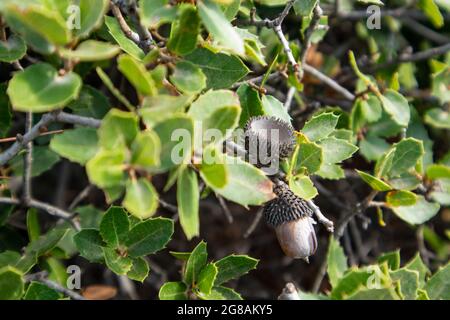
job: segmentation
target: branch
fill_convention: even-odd
[[[38,272],[40,273],[30,274],[25,276],[25,281],[27,282],[36,281],[44,284],[50,288],[63,294],[69,297],[74,300],[86,300],[84,297],[77,293],[73,291],[68,289],[57,283],[47,279],[48,274],[46,273],[48,272]]]
[[[418,52],[411,54],[403,54],[395,59],[388,61],[384,63],[373,65],[366,68],[362,68],[362,71],[369,73],[372,73],[380,69],[383,69],[395,65],[403,63],[411,62],[415,62],[429,59],[435,56],[443,55],[450,51],[450,43],[437,47]]]
[[[403,25],[408,28],[427,39],[432,41],[438,44],[442,45],[446,44],[450,42],[450,39],[446,36],[431,29],[419,23],[413,19],[407,17],[401,19]]]
[[[301,64],[302,66],[306,64],[307,51],[308,51],[311,45],[311,39],[312,35],[319,24],[320,23],[320,19],[323,13],[323,12],[319,4],[319,2],[317,2],[317,3],[313,10],[313,15],[310,24],[306,30],[304,34],[304,39],[302,48],[300,52],[300,58]],[[301,77],[303,77],[303,71],[301,71]]]
[[[43,115],[39,122],[30,129],[24,136],[18,135],[17,140],[12,146],[0,154],[0,166],[4,165],[10,160],[18,153],[30,142],[41,135],[41,129],[47,126],[53,122],[59,122],[96,128],[100,127],[101,121],[93,118],[84,117],[66,113],[64,112],[52,112]]]

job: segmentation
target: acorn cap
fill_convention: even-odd
[[[265,205],[263,210],[265,219],[268,224],[274,227],[276,227],[284,223],[299,219],[306,216],[310,217],[313,213],[312,209],[308,206],[307,202],[294,194],[289,188],[287,184],[281,181],[277,181],[274,185],[273,191],[277,196],[276,198],[270,201]]]
[[[276,157],[280,160],[284,159],[290,156],[294,150],[296,141],[295,138],[294,130],[290,124],[275,117],[261,116],[257,116],[249,119],[244,129],[246,134],[245,146],[248,153],[258,152],[258,165],[262,166],[267,163],[267,160],[271,158]],[[266,152],[265,159],[260,159],[259,150],[264,147]],[[272,147],[273,147],[275,154],[271,154]]]

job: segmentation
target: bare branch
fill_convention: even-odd
[[[77,293],[64,287],[61,285],[48,279],[47,280],[48,274],[47,272],[38,272],[40,273],[30,274],[25,276],[25,281],[27,282],[36,281],[44,284],[50,288],[67,296],[74,300],[86,300],[84,297]]]

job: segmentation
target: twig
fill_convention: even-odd
[[[307,200],[307,202],[309,206],[313,211],[318,220],[318,222],[322,224],[326,227],[329,232],[333,233],[334,231],[334,223],[324,216],[321,211],[319,207],[311,200]]]
[[[51,205],[34,199],[30,199],[27,203],[22,203],[19,199],[0,197],[0,203],[7,204],[16,205],[20,205],[22,204],[27,207],[39,209],[44,211],[53,216],[64,220],[68,222],[78,231],[81,230],[78,221],[72,221],[73,215],[68,212],[56,207]]]
[[[288,92],[286,98],[284,106],[289,113],[290,110],[292,105],[293,99],[297,90],[296,89],[295,87],[291,87]]]
[[[32,155],[33,149],[33,142],[31,141],[25,145],[26,152],[24,156],[24,162],[23,185],[24,183],[23,196],[24,202],[27,203],[32,197],[32,171],[33,153]],[[32,112],[26,112],[25,128],[25,132],[28,133],[31,131],[33,124],[33,116]]]
[[[122,291],[126,294],[133,300],[138,300],[139,298],[139,296],[136,290],[136,288],[134,284],[127,276],[123,275],[117,276],[117,277],[119,281],[119,285]]]
[[[323,13],[323,11],[320,6],[319,2],[317,2],[317,3],[313,10],[313,15],[310,24],[304,33],[304,38],[302,47],[300,52],[300,56],[301,66],[303,66],[306,62],[307,52],[309,49],[311,45],[311,39],[312,35],[316,29],[320,22],[320,19]],[[300,74],[300,78],[304,77],[303,76],[303,72],[301,69]]]
[[[50,131],[42,133],[37,137],[42,137],[44,136],[60,134],[64,132],[64,130],[52,130],[54,131]],[[6,143],[13,142],[17,141],[17,136],[15,137],[11,137],[0,139],[0,143]]]
[[[386,68],[395,65],[403,63],[411,62],[415,62],[429,59],[435,56],[443,55],[450,51],[450,43],[447,44],[411,54],[404,54],[399,56],[398,58],[387,61],[386,62],[370,66],[362,69],[365,72],[372,73],[378,70]]]
[[[61,285],[48,279],[47,280],[48,273],[44,271],[45,272],[34,273],[36,274],[30,274],[25,276],[25,281],[28,282],[35,281],[40,282],[44,284],[50,288],[63,294],[69,297],[74,300],[86,300],[84,297],[77,293],[64,287]]]
[[[263,215],[263,208],[260,208],[255,215],[255,216],[252,222],[245,233],[244,234],[244,238],[248,238],[254,231],[258,225]]]
[[[223,197],[216,195],[217,198],[224,214],[227,219],[228,223],[232,224],[234,220],[232,215]]]
[[[168,203],[161,199],[159,199],[160,206],[167,210],[173,213],[174,214],[178,214],[178,208],[174,205]]]
[[[110,1],[111,9],[119,24],[126,37],[128,38],[138,45],[140,45],[140,39],[139,34],[131,30],[131,29],[123,16],[121,11],[119,7],[113,2],[115,1]]]
[[[344,97],[349,100],[353,101],[355,99],[355,95],[354,95],[349,91],[343,87],[338,83],[318,70],[313,67],[308,65],[309,64],[304,64],[302,67],[304,71],[310,74],[320,80],[324,83],[338,92]]]
[[[52,112],[43,115],[39,122],[31,128],[32,129],[19,139],[9,148],[0,154],[0,166],[4,165],[16,155],[25,146],[30,142],[41,135],[41,129],[47,126],[53,122],[60,122],[73,124],[96,128],[100,127],[101,121],[93,118],[84,117],[76,115],[69,114],[64,112]]]
[[[450,42],[450,39],[446,36],[440,33],[434,31],[412,19],[407,17],[401,19],[403,25],[411,30],[427,39],[428,39],[438,44],[442,45],[446,44]]]
[[[70,211],[74,210],[77,205],[84,199],[88,196],[93,187],[93,185],[89,184],[76,196],[69,206],[68,210]]]

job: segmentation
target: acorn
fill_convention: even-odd
[[[310,256],[314,254],[317,248],[317,240],[313,225],[315,222],[311,217],[314,213],[305,200],[301,199],[291,191],[286,183],[280,180],[276,180],[274,186],[273,192],[278,196],[266,204],[263,209],[264,217],[267,223],[275,228],[277,238],[282,249],[287,256],[293,258],[298,258],[303,259],[308,262]]]
[[[266,167],[271,164],[274,160],[278,163],[291,155],[295,147],[296,141],[293,127],[288,123],[275,117],[261,116],[257,116],[249,119],[244,129],[245,131],[245,147],[249,155],[249,162],[259,167]]]

